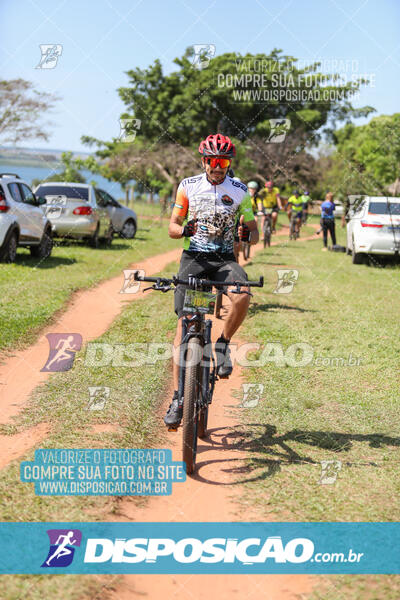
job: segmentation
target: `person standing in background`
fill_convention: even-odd
[[[321,205],[321,222],[323,234],[323,242],[324,246],[321,251],[326,251],[327,249],[328,232],[330,233],[333,245],[336,245],[335,223],[335,219],[334,215],[335,205],[333,201],[333,195],[330,191],[326,195],[325,201]]]

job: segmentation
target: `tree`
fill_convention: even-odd
[[[373,118],[368,124],[361,126],[349,124],[336,132],[334,138],[336,144],[335,151],[330,158],[330,167],[325,171],[324,180],[330,187],[345,195],[350,194],[386,194],[389,188],[395,192],[396,188],[389,186],[398,179],[400,174],[400,112],[390,116],[381,116]]]
[[[374,110],[370,107],[354,109],[351,104],[351,97],[365,81],[338,84],[336,75],[319,73],[319,62],[300,69],[295,58],[285,55],[279,50],[273,50],[270,54],[244,55],[229,53],[213,58],[205,69],[196,69],[192,63],[192,52],[189,48],[182,58],[174,59],[179,69],[169,75],[164,74],[159,59],[146,69],[135,69],[128,71],[129,85],[119,89],[119,94],[126,106],[126,111],[120,118],[134,121],[135,136],[133,143],[125,143],[119,139],[103,142],[87,136],[82,137],[83,142],[97,147],[96,156],[102,163],[99,167],[102,174],[123,184],[134,179],[153,192],[157,189],[171,190],[173,197],[180,179],[201,169],[197,148],[200,140],[212,132],[222,132],[237,141],[238,154],[235,164],[235,173],[242,178],[253,177],[255,170],[261,181],[273,177],[300,187],[309,187],[314,180],[313,169],[315,159],[307,152],[308,148],[318,143],[324,130],[330,136],[337,121],[349,121],[352,117],[363,116]],[[284,143],[279,144],[271,143],[271,119],[291,124]],[[278,92],[285,98],[259,102],[264,93]],[[290,100],[286,101],[285,94],[290,95]]]
[[[303,69],[297,66],[298,60],[275,49],[270,54],[244,55],[228,53],[213,58],[206,69],[194,69],[191,59],[192,49],[188,49],[182,58],[174,59],[180,70],[164,75],[159,59],[146,69],[138,68],[128,71],[129,86],[119,88],[119,94],[128,109],[123,118],[135,118],[141,122],[136,136],[160,144],[168,142],[187,147],[210,133],[219,131],[242,140],[254,135],[268,136],[270,129],[270,119],[290,118],[293,130],[302,129],[312,134],[312,143],[317,143],[320,136],[318,132],[324,126],[330,133],[335,122],[369,114],[373,109],[369,107],[354,109],[351,104],[351,97],[366,80],[336,85],[337,75],[318,73],[320,63],[313,63]],[[278,92],[283,99],[271,99],[272,92]]]
[[[59,99],[57,96],[44,92],[39,92],[33,88],[33,83],[22,79],[15,79],[13,80],[0,80],[0,138],[2,143],[6,143],[10,142],[15,144],[22,140],[33,139],[43,139],[47,141],[49,136],[45,128],[52,123],[42,123],[40,119],[52,109],[55,101]]]
[[[62,181],[76,183],[86,183],[86,179],[82,176],[77,167],[76,163],[80,161],[74,161],[72,152],[63,152],[61,156],[61,162],[64,167],[62,171],[58,173],[54,173],[43,180],[35,179],[32,181],[32,185],[36,186],[44,182],[51,182]]]

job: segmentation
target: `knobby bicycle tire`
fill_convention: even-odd
[[[263,238],[263,245],[265,249],[267,245],[270,246],[271,238],[271,228],[269,224],[270,223],[266,223],[265,227],[264,225]]]
[[[196,459],[198,419],[198,408],[197,403],[200,392],[200,365],[202,353],[202,348],[200,341],[197,337],[191,337],[187,345],[183,408],[183,460],[186,464],[186,471],[189,475],[194,472]]]

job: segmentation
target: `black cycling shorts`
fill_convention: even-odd
[[[224,282],[228,280],[247,281],[248,279],[247,275],[243,268],[236,262],[234,254],[201,253],[184,250],[182,254],[178,276],[179,279],[187,279],[188,275],[207,277],[212,280]],[[175,290],[175,312],[179,318],[185,314],[183,309],[186,286],[179,284]]]

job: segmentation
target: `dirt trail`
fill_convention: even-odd
[[[231,392],[241,393],[242,371],[237,365],[230,378],[217,382],[208,425],[209,436],[198,443],[197,470],[193,477],[188,477],[185,483],[173,485],[173,493],[169,496],[151,498],[145,506],[139,507],[128,498],[121,503],[119,514],[113,517],[117,521],[157,522],[260,521],[266,520],[253,510],[248,510],[237,503],[240,487],[236,482],[245,466],[246,452],[240,449],[240,402]],[[222,600],[241,599],[246,597],[270,600],[295,600],[312,591],[312,580],[306,575],[233,575],[125,575],[112,598],[116,600],[127,600],[142,596],[149,600],[173,600]],[[181,427],[177,433],[168,433],[168,443],[163,445],[173,450],[173,460],[182,460],[181,441],[182,432]],[[214,318],[212,336],[214,342],[222,331],[223,322]],[[163,408],[163,414],[169,405],[170,394]],[[222,309],[222,319],[228,310],[227,306]],[[240,340],[235,336],[231,341],[240,344]]]
[[[154,522],[161,521],[255,521],[264,519],[252,511],[245,510],[234,501],[241,488],[235,483],[244,465],[245,454],[240,448],[240,438],[237,428],[240,423],[239,401],[231,394],[235,390],[240,391],[242,382],[241,369],[236,367],[230,379],[218,381],[209,421],[210,436],[198,444],[198,473],[183,484],[174,484],[172,496],[150,499],[146,506],[139,508],[129,499],[123,500],[117,520]],[[0,395],[1,407],[0,424],[7,424],[23,409],[33,389],[47,378],[48,374],[40,371],[47,359],[48,351],[47,333],[58,332],[81,333],[84,344],[104,333],[121,311],[125,303],[142,298],[141,294],[119,294],[123,277],[119,275],[92,288],[75,294],[68,308],[60,318],[42,332],[37,342],[29,348],[15,353],[0,366]],[[313,582],[309,576],[278,576],[166,575],[124,576],[113,597],[124,600],[142,595],[150,600],[162,598],[166,600],[179,597],[194,600],[220,600],[249,597],[277,600],[293,600],[311,591]],[[48,434],[48,425],[42,424],[14,436],[0,436],[0,469],[24,454]],[[148,259],[131,267],[145,270],[147,276],[162,271],[168,263],[180,259],[181,247],[177,249]],[[181,460],[181,431],[169,434],[169,447],[173,450],[174,460]],[[214,320],[213,340],[220,334],[223,324],[222,320]],[[279,245],[278,237],[286,236],[288,227],[284,227],[273,239],[272,245]],[[252,255],[263,247],[261,243],[252,249]],[[300,240],[315,239],[315,235]],[[232,341],[241,343],[236,337]],[[222,317],[227,313],[224,307]],[[164,410],[169,402],[167,397]]]
[[[242,383],[242,369],[236,366],[230,379],[217,382],[208,424],[209,436],[198,443],[197,471],[193,477],[188,477],[184,484],[174,484],[171,496],[151,498],[144,507],[138,507],[128,498],[121,503],[119,514],[114,517],[116,521],[158,522],[265,521],[261,515],[237,503],[240,486],[235,483],[240,477],[240,472],[245,466],[246,453],[240,449],[240,402],[233,392],[240,394]],[[295,600],[312,591],[313,579],[304,575],[239,575],[235,576],[217,575],[125,575],[113,596],[115,600],[126,600],[142,596],[149,600],[165,599],[198,600],[228,600],[249,597],[272,600]],[[167,447],[172,449],[174,460],[182,460],[181,445],[182,429],[175,433],[169,433]],[[229,310],[225,305],[221,312],[222,320],[213,319],[212,337],[214,342],[222,331],[224,318]],[[163,413],[167,409],[172,393],[171,389],[163,407]],[[241,344],[236,335],[231,342]],[[303,239],[314,239],[314,235]]]
[[[83,290],[74,294],[68,307],[58,320],[43,330],[35,344],[23,350],[15,351],[11,357],[6,359],[0,367],[0,424],[13,423],[12,418],[21,412],[34,388],[48,378],[49,374],[40,370],[45,365],[48,354],[47,333],[81,333],[84,346],[89,341],[99,337],[108,329],[127,303],[141,298],[142,294],[120,294],[123,278],[122,273],[88,290]],[[36,426],[15,436],[0,435],[0,444],[1,468],[20,456],[43,439],[48,431]],[[144,269],[148,276],[160,272],[171,262],[179,259],[182,250],[178,248],[173,250],[147,259],[139,263],[132,264],[131,268]]]

